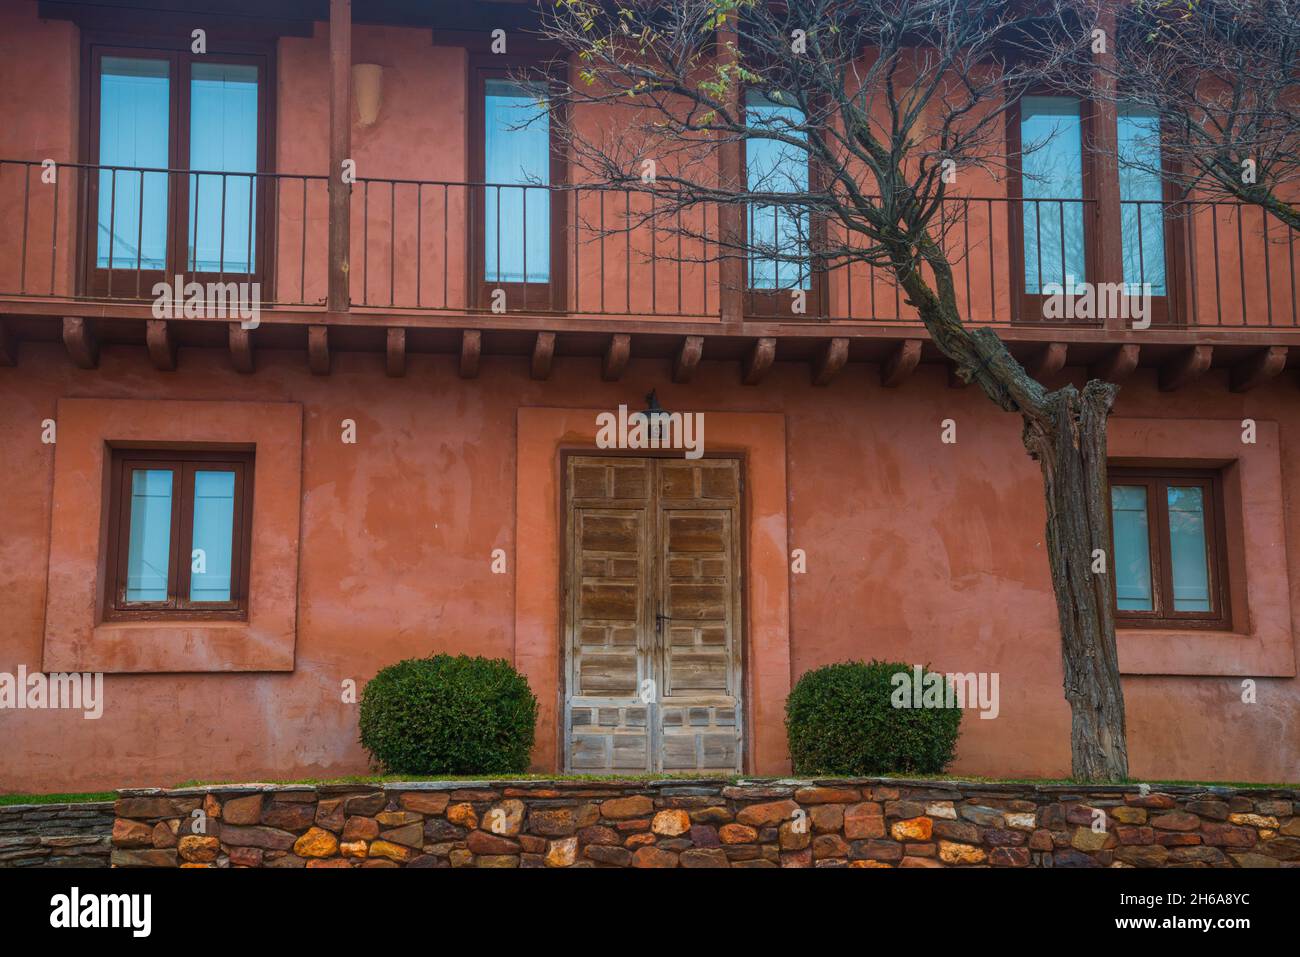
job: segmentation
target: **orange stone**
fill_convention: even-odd
[[[321,828],[313,826],[294,842],[294,852],[298,855],[305,858],[325,858],[334,856],[338,850],[338,840],[334,834]]]
[[[894,822],[891,828],[891,834],[895,840],[924,842],[930,840],[932,833],[932,820],[927,817],[918,817]]]
[[[719,828],[719,838],[725,844],[744,844],[755,843],[758,838],[757,831],[753,828],[742,824],[730,823]]]

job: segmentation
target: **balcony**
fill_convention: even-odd
[[[263,324],[428,331],[427,348],[455,350],[454,333],[487,332],[497,352],[536,351],[532,333],[559,334],[574,354],[609,354],[611,334],[638,337],[638,355],[681,355],[684,336],[708,340],[710,356],[761,362],[763,352],[827,362],[936,359],[924,329],[891,275],[862,262],[813,271],[801,313],[789,288],[803,269],[797,262],[730,256],[718,241],[724,210],[712,206],[671,213],[655,209],[653,198],[632,191],[361,177],[350,189],[350,307],[327,309],[329,201],[325,175],[213,172],[0,160],[0,311],[27,336],[50,337],[36,328],[37,317],[79,317],[96,321],[156,319],[154,286],[181,274],[185,283],[259,283]],[[1285,363],[1285,347],[1300,340],[1296,287],[1297,251],[1293,233],[1255,206],[1211,201],[1122,203],[1119,235],[1102,235],[1095,200],[988,197],[948,198],[936,225],[953,265],[959,305],[970,323],[999,328],[1016,353],[1045,375],[1069,360],[1113,373],[1136,364],[1139,347],[1146,365]],[[1045,307],[1053,278],[1103,260],[1100,249],[1123,240],[1121,282],[1151,285],[1149,321],[1072,310],[1065,318]],[[776,218],[751,209],[744,227],[752,232]]]

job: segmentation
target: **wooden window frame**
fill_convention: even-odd
[[[762,319],[776,319],[789,322],[818,321],[826,318],[826,309],[829,302],[826,271],[818,267],[816,249],[825,245],[827,230],[826,217],[809,211],[809,249],[808,266],[810,273],[805,313],[801,315],[791,311],[791,289],[758,289],[750,286],[750,268],[749,229],[751,204],[747,203],[741,206],[739,230],[744,253],[742,261],[745,314],[747,318]],[[739,143],[740,180],[748,193],[748,136],[743,136]],[[808,158],[809,191],[819,188],[822,179],[821,170],[810,152]],[[740,90],[740,118],[747,123],[747,89]]]
[[[1111,466],[1108,471],[1110,485],[1142,486],[1146,489],[1148,544],[1153,603],[1152,611],[1122,610],[1118,608],[1118,588],[1115,588],[1115,620],[1118,627],[1225,630],[1232,627],[1230,600],[1228,549],[1226,530],[1222,473],[1217,470],[1195,469],[1139,468]],[[1201,486],[1205,520],[1206,564],[1212,607],[1210,612],[1174,611],[1171,549],[1170,545],[1167,488],[1171,486]]]
[[[190,53],[190,38],[94,34],[83,34],[81,62],[81,141],[84,145],[83,182],[79,191],[80,279],[83,295],[102,298],[152,298],[152,286],[179,274],[200,283],[245,281],[260,283],[262,300],[273,300],[272,280],[278,183],[274,175],[276,58],[273,40],[210,45],[207,54]],[[166,265],[163,270],[97,267],[98,238],[101,89],[102,60],[105,56],[160,60],[169,63],[169,120],[168,169],[179,171],[168,175]],[[258,96],[258,137],[252,237],[255,248],[252,274],[237,271],[195,272],[188,271],[189,205],[188,200],[192,64],[201,62],[256,66],[259,71]],[[230,181],[242,180],[246,174],[231,174]],[[206,186],[215,177],[205,176],[199,190]]]
[[[550,62],[539,57],[498,54],[468,56],[468,87],[469,92],[468,141],[471,190],[467,243],[469,248],[467,287],[470,292],[471,308],[482,310],[490,309],[493,290],[502,289],[506,294],[507,312],[564,312],[568,310],[566,285],[567,273],[566,240],[568,216],[567,195],[563,190],[551,190],[550,195],[550,281],[546,283],[518,282],[493,282],[486,280],[486,195],[485,92],[487,79],[517,79],[520,70],[543,69]],[[550,183],[553,188],[565,184],[568,176],[567,157],[554,122],[549,127],[550,147]]]
[[[1163,120],[1161,127],[1162,206],[1166,296],[1151,296],[1151,326],[1156,327],[1185,326],[1189,316],[1189,309],[1184,307],[1183,296],[1187,280],[1189,246],[1184,217],[1165,215],[1166,210],[1182,200],[1176,182],[1182,170],[1169,157],[1164,145],[1169,122]],[[1121,270],[1123,230],[1122,212],[1124,201],[1120,198],[1121,219],[1113,229],[1121,246]],[[1116,145],[1118,141],[1119,112],[1116,108]],[[1115,167],[1117,179],[1119,174],[1117,154]],[[1115,194],[1119,197],[1119,185],[1117,180]]]
[[[195,451],[112,448],[108,506],[109,513],[103,614],[106,621],[247,620],[251,557],[254,453],[247,451]],[[130,602],[125,596],[130,538],[130,476],[135,470],[170,469],[173,473],[172,510],[167,600],[160,602]],[[236,472],[231,552],[231,598],[225,602],[193,601],[188,598],[190,582],[193,527],[193,475],[197,470],[218,469]]]
[[[1043,317],[1045,296],[1040,293],[1030,293],[1025,290],[1024,187],[1022,167],[1022,112],[1023,98],[1019,98],[1006,112],[1008,224],[1008,236],[1010,249],[1012,322],[1020,324],[1056,324]],[[1098,163],[1087,145],[1094,138],[1098,120],[1096,102],[1049,86],[1028,90],[1025,96],[1058,96],[1074,99],[1079,103],[1082,195],[1078,200],[1065,200],[1080,203],[1083,208],[1085,274],[1082,281],[1096,282],[1103,278],[1096,275],[1100,260],[1098,243],[1102,225],[1099,221],[1097,194]],[[1094,318],[1089,320],[1061,320],[1062,325],[1076,326],[1103,325],[1103,320]],[[1115,223],[1116,242],[1120,223]]]

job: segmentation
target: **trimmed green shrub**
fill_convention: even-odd
[[[534,740],[537,702],[525,679],[504,660],[441,654],[421,659],[407,659],[382,669],[362,690],[359,718],[360,742],[388,774],[461,775],[520,773],[527,769]]]
[[[803,674],[786,701],[786,728],[795,774],[865,776],[893,773],[932,774],[942,772],[953,758],[961,717],[960,707],[895,707],[891,697],[910,705],[913,665],[874,661],[833,664]],[[893,677],[899,674],[907,675],[907,685]]]

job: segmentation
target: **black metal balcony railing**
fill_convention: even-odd
[[[654,197],[636,191],[359,177],[351,191],[351,302],[356,308],[719,320],[724,292],[719,208],[707,205],[683,212],[656,210]],[[323,175],[200,171],[0,159],[0,296],[148,302],[158,281],[257,281],[263,307],[324,308],[328,283],[328,194]],[[1089,279],[1103,245],[1120,243],[1123,282],[1148,288],[1156,304],[1154,324],[1225,329],[1300,328],[1296,290],[1297,248],[1294,233],[1260,208],[1226,201],[1124,201],[1118,226],[1101,236],[1097,206],[1092,199],[956,197],[945,200],[934,228],[952,265],[959,305],[972,323],[1057,322],[1042,304],[1055,287]],[[750,209],[743,222],[758,247],[739,271],[746,279],[742,303],[746,318],[901,323],[917,321],[890,271],[859,262],[811,271],[800,259],[809,245],[807,216]],[[789,284],[810,286],[806,313],[795,311]],[[820,239],[853,244],[826,225]],[[1102,321],[1095,316],[1072,316],[1068,325]],[[796,234],[781,236],[793,220]]]

